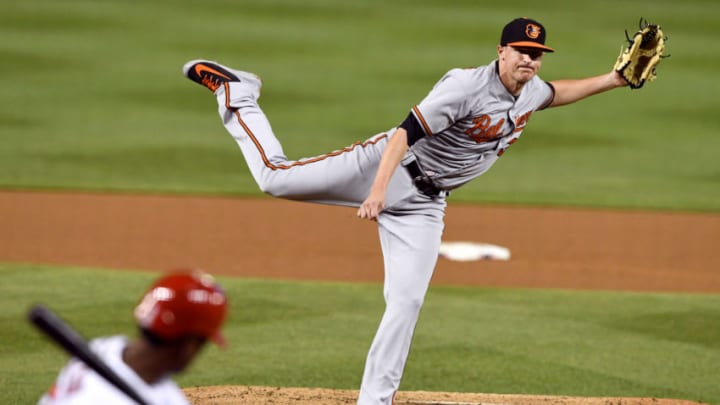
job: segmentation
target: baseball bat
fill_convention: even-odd
[[[101,359],[91,350],[86,340],[80,335],[69,325],[62,320],[54,313],[49,309],[44,306],[37,304],[30,309],[28,316],[29,321],[53,340],[65,349],[68,353],[84,362],[89,367],[140,405],[149,405],[149,403],[142,398],[137,391],[118,375]]]

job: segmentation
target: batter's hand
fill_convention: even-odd
[[[357,212],[357,216],[362,219],[367,219],[371,220],[376,221],[379,214],[384,208],[385,199],[383,195],[376,195],[371,193],[361,205]]]

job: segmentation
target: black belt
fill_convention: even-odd
[[[443,191],[435,186],[430,178],[423,173],[418,164],[417,161],[413,160],[408,164],[404,166],[410,175],[414,185],[421,193],[427,196],[431,197],[435,197],[440,196]]]

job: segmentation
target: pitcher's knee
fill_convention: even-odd
[[[290,191],[288,187],[283,182],[273,181],[271,176],[268,178],[264,178],[257,182],[258,186],[262,192],[273,197],[281,198],[285,198],[290,195]]]
[[[257,184],[261,192],[273,196],[273,189],[271,183],[262,181],[257,181]]]

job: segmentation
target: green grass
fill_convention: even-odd
[[[681,398],[720,405],[720,389],[717,384],[720,358],[720,297],[716,295],[656,294],[538,290],[480,289],[433,286],[428,294],[401,389],[472,392]],[[230,344],[225,352],[211,345],[186,374],[177,379],[182,386],[237,384],[321,387],[357,389],[365,356],[383,309],[381,285],[367,284],[285,282],[219,277],[231,300],[231,312],[224,331]],[[44,303],[87,337],[119,333],[135,335],[131,312],[141,293],[156,275],[151,273],[1,264],[0,304],[4,309],[0,317],[0,384],[0,403],[32,403],[50,384],[68,357],[23,320],[31,303]]]
[[[662,24],[670,38],[666,46],[673,56],[659,65],[659,79],[638,91],[622,89],[567,107],[536,113],[522,138],[490,172],[454,193],[451,200],[464,202],[720,211],[720,129],[717,70],[720,54],[720,3],[708,0],[672,1],[550,1],[520,6],[503,1],[371,0],[360,2],[333,0],[205,1],[29,0],[5,3],[0,18],[0,106],[0,188],[248,195],[259,193],[238,150],[217,119],[212,95],[182,77],[179,67],[190,58],[209,58],[260,74],[265,81],[261,102],[290,158],[311,156],[333,150],[396,125],[448,69],[489,63],[503,23],[523,14],[541,20],[548,28],[548,43],[559,51],[545,58],[541,78],[548,80],[601,74],[611,68],[627,29],[633,31],[640,15]],[[433,287],[428,295],[401,389],[600,396],[647,396],[681,398],[720,404],[717,377],[720,373],[720,297],[716,295],[645,294]],[[382,312],[381,285],[289,282],[220,278],[232,297],[232,314],[225,330],[232,344],[226,353],[211,346],[180,382],[183,386],[229,384],[325,387],[357,389],[366,353]],[[0,343],[0,403],[34,403],[68,358],[22,320],[30,304],[44,301],[87,336],[134,332],[130,309],[154,274],[0,264]]]
[[[717,117],[720,82],[714,79],[720,53],[720,3],[708,0],[623,2],[551,1],[521,6],[501,1],[348,1],[333,0],[211,1],[32,0],[5,3],[0,18],[0,54],[0,105],[0,188],[75,189],[177,193],[250,194],[259,193],[235,144],[220,125],[211,94],[183,78],[179,69],[189,58],[210,58],[261,74],[265,82],[261,102],[291,159],[330,151],[395,126],[449,68],[484,64],[492,60],[502,24],[523,14],[545,22],[549,43],[559,51],[546,57],[541,75],[545,80],[601,74],[609,70],[624,39],[623,29],[634,30],[640,15],[663,24],[670,38],[667,45],[672,57],[659,65],[659,79],[639,91],[621,89],[568,107],[535,114],[520,143],[514,146],[492,171],[453,195],[452,199],[467,202],[619,207],[717,211],[720,207],[720,121]]]

